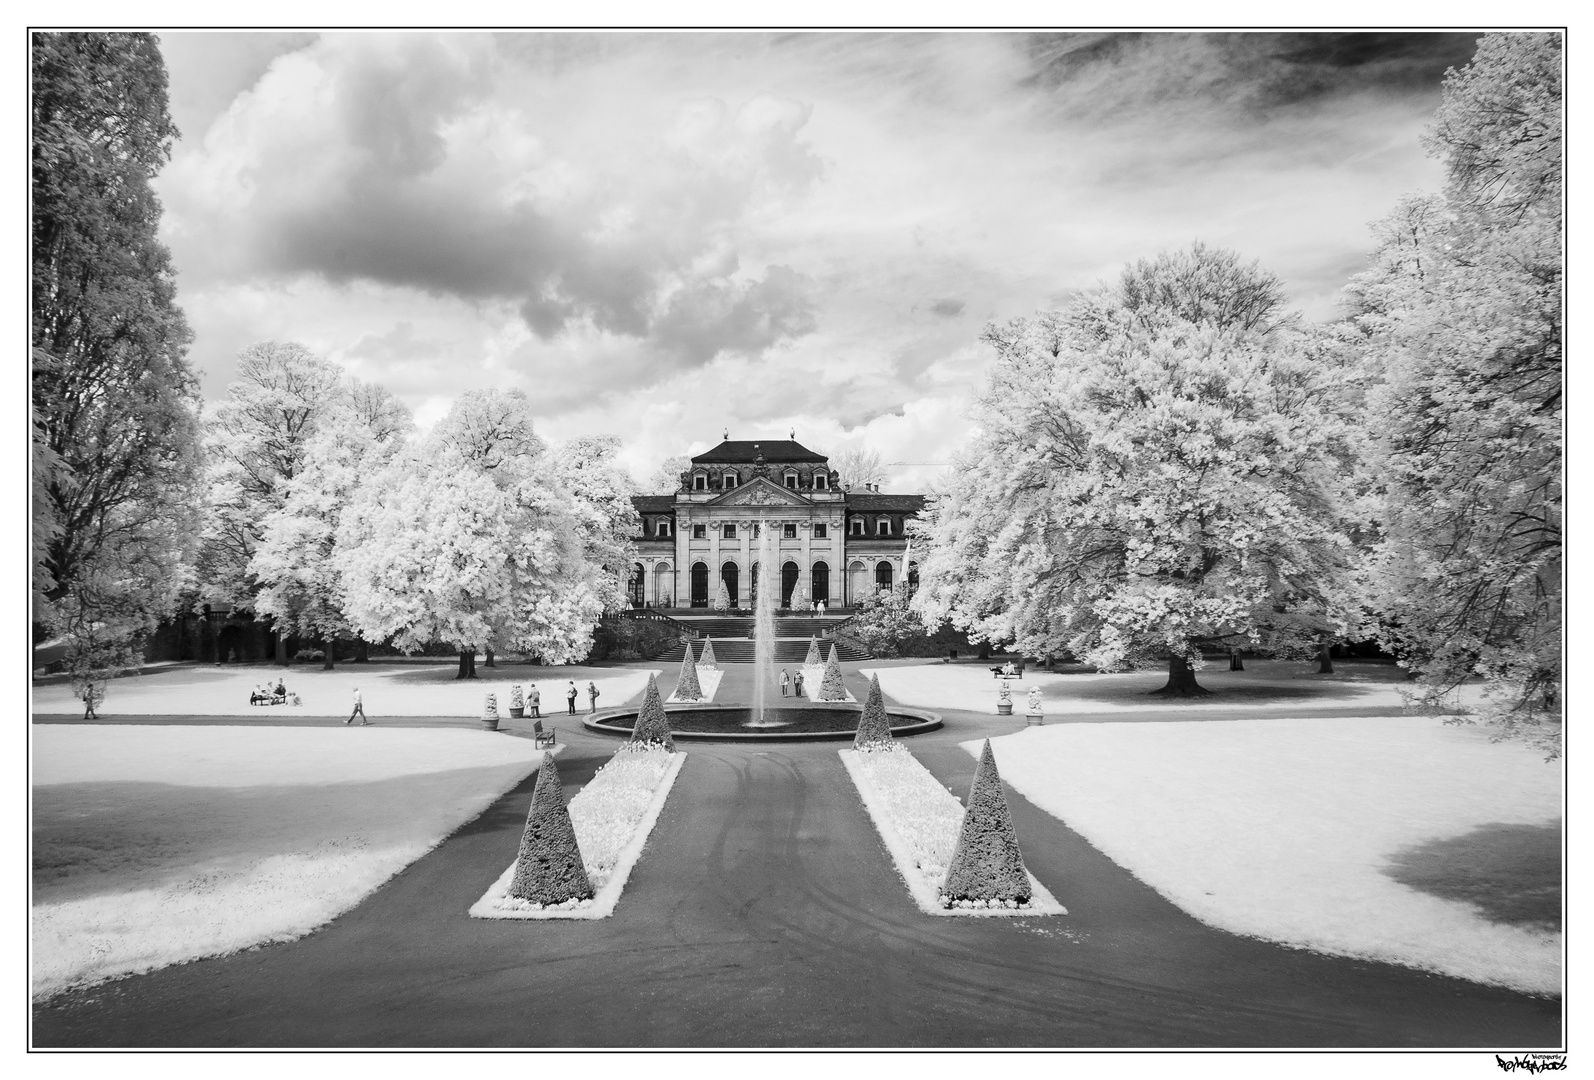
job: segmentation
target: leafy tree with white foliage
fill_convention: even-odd
[[[551,663],[571,662],[586,655],[607,598],[600,574],[585,557],[582,530],[571,495],[554,481],[554,472],[543,459],[544,443],[533,433],[528,402],[520,392],[485,391],[465,394],[423,444],[400,454],[388,468],[362,485],[340,524],[337,563],[344,582],[346,616],[369,640],[391,639],[400,649],[413,650],[435,641],[448,642],[460,651],[459,678],[474,678],[476,649],[503,647],[534,653]]]
[[[252,610],[259,585],[250,572],[251,561],[264,538],[267,520],[283,508],[291,484],[304,466],[308,445],[328,412],[349,404],[341,369],[294,343],[265,342],[249,346],[239,354],[238,376],[205,423],[208,491],[197,569],[201,584],[239,609]],[[278,633],[277,660],[286,662],[286,625]]]
[[[297,473],[283,484],[283,507],[265,516],[261,540],[249,561],[249,574],[260,586],[254,610],[290,633],[318,638],[323,642],[324,668],[333,667],[335,641],[354,632],[343,612],[344,589],[334,557],[339,523],[362,480],[385,467],[414,425],[407,410],[390,393],[378,386],[354,381],[325,414],[316,432],[305,442]]]
[[[1023,652],[1046,655],[1068,652],[1107,670],[1168,660],[1169,681],[1157,694],[1205,694],[1194,678],[1202,649],[1243,641],[1279,648],[1306,648],[1323,633],[1346,635],[1361,617],[1350,583],[1352,493],[1346,478],[1354,453],[1348,371],[1332,339],[1282,312],[1278,278],[1228,253],[1198,245],[1129,267],[1115,285],[1081,297],[1068,309],[987,329],[998,357],[973,415],[981,429],[945,495],[933,501],[916,532],[930,543],[914,605],[930,626],[947,619],[975,640],[1014,641]]]
[[[1419,676],[1424,695],[1438,705],[1466,678],[1482,675],[1490,684],[1491,714],[1508,732],[1553,733],[1547,747],[1557,753],[1561,698],[1563,455],[1562,380],[1562,42],[1558,34],[1491,34],[1482,38],[1472,63],[1449,74],[1427,146],[1446,163],[1444,195],[1408,197],[1378,227],[1372,267],[1353,281],[1348,294],[1371,372],[1383,376],[1369,396],[1376,474],[1382,485],[1377,556],[1372,569],[1373,600],[1383,616],[1381,637]]]
[[[571,507],[583,538],[585,560],[594,571],[593,586],[603,597],[606,610],[613,612],[629,606],[625,588],[636,556],[634,538],[640,531],[640,519],[632,499],[636,489],[628,474],[616,463],[620,442],[613,436],[587,436],[552,447],[543,456],[542,463],[550,480],[570,495]]]

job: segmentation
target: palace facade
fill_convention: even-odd
[[[825,457],[791,440],[727,441],[692,459],[675,493],[633,497],[643,527],[630,588],[633,607],[707,609],[718,606],[722,583],[729,608],[751,608],[764,528],[772,530],[780,568],[780,607],[810,608],[819,601],[831,610],[853,606],[861,596],[904,579],[916,584],[916,569],[903,565],[907,552],[906,524],[923,509],[925,497],[843,489]]]

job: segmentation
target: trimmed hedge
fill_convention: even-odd
[[[817,700],[826,701],[842,701],[846,699],[846,691],[844,686],[837,648],[832,644],[829,656],[825,663],[825,668]]]
[[[673,753],[675,749],[667,715],[657,685],[656,677],[650,674],[645,692],[644,699],[635,722],[629,746],[634,749],[647,749],[654,746],[661,747]]]
[[[880,686],[876,675],[870,675],[870,686],[855,737],[854,748],[860,750],[890,749],[894,744]]]
[[[1010,901],[1025,905],[1031,898],[1031,888],[989,740],[986,739],[969,794],[967,806],[945,882],[940,891],[943,904],[965,901]]]
[[[595,892],[588,878],[563,795],[560,777],[552,753],[545,753],[536,782],[509,892],[510,896],[533,903],[548,905],[594,898]]]

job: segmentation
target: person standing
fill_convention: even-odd
[[[576,715],[576,701],[579,693],[576,685],[574,681],[570,679],[567,691],[568,713],[571,715]]]
[[[596,705],[599,695],[599,691],[596,687],[595,682],[589,681],[588,691],[589,699],[589,712],[596,713]]]
[[[528,704],[533,718],[540,718],[540,692],[534,683],[530,689]]]
[[[790,677],[786,669],[781,669],[780,678],[780,684],[782,696],[785,697],[789,695],[790,683]]]
[[[801,671],[798,671],[794,676],[793,681],[795,696],[803,696],[804,693],[803,678]]]
[[[368,722],[363,707],[363,696],[359,688],[355,687],[353,690],[353,710],[350,717],[345,721],[346,725],[351,724],[355,716],[359,717],[361,722],[361,726],[367,726]]]

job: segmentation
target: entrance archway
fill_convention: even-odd
[[[829,599],[829,568],[827,562],[819,561],[814,564],[812,572],[812,602],[824,602],[828,607]]]
[[[798,566],[792,562],[786,562],[782,568],[781,607],[790,609],[799,574]]]
[[[734,562],[725,562],[721,569],[721,576],[728,599],[729,607],[733,609],[740,607],[739,598],[739,569]]]
[[[854,605],[858,604],[865,593],[866,585],[866,565],[861,561],[855,560],[849,565],[847,579],[847,603]]]
[[[708,606],[708,569],[705,563],[699,562],[693,565],[690,572],[690,606],[695,608]]]

